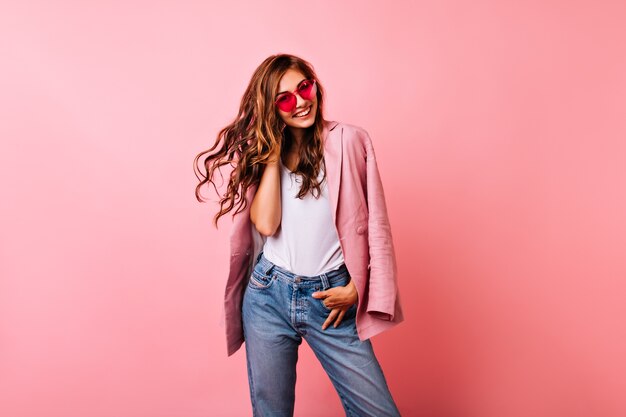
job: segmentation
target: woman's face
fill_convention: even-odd
[[[291,112],[286,112],[277,107],[278,113],[283,121],[293,130],[308,128],[313,125],[316,117],[317,101],[316,86],[314,86],[314,93],[310,99],[303,99],[298,93],[294,93],[297,89],[301,81],[307,79],[302,73],[297,70],[292,69],[288,69],[279,82],[279,88],[276,97],[283,92],[291,92],[295,94],[296,98],[296,106]],[[299,114],[305,113],[308,112],[305,116],[296,116]]]

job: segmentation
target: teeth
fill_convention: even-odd
[[[310,108],[305,111],[301,112],[293,116],[296,117],[301,117],[308,114],[310,112],[311,108],[312,107],[308,107]]]

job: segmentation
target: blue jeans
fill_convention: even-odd
[[[322,326],[332,309],[326,307],[321,299],[311,297],[313,292],[347,284],[350,278],[345,264],[336,270],[316,276],[299,276],[276,265],[265,258],[262,251],[257,258],[243,297],[242,316],[250,393],[254,417],[293,417],[295,399],[296,365],[298,358],[298,348],[304,338],[312,349],[337,391],[347,416],[400,416],[389,389],[370,340],[360,341],[355,327],[356,303],[350,307],[336,329],[332,324],[322,331]]]

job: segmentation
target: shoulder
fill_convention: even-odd
[[[356,146],[360,145],[364,149],[368,149],[371,145],[371,139],[369,134],[367,130],[361,126],[354,124],[343,122],[335,122],[337,123],[333,130],[341,132],[344,143],[348,145]]]
[[[364,138],[365,136],[369,136],[365,128],[361,126],[354,124],[338,121],[332,129],[338,129],[343,131],[344,137],[348,136],[353,137]]]

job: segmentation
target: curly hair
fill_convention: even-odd
[[[195,190],[197,201],[205,202],[200,193],[201,187],[206,183],[211,183],[217,194],[220,195],[213,179],[216,168],[221,172],[221,167],[228,164],[233,167],[225,194],[219,199],[220,209],[213,219],[216,229],[219,218],[229,212],[238,204],[238,208],[233,215],[242,211],[248,204],[245,197],[249,187],[259,183],[268,160],[276,146],[281,147],[281,158],[289,151],[293,140],[274,103],[274,97],[278,92],[280,80],[287,70],[292,69],[300,71],[305,77],[316,79],[318,108],[314,124],[305,131],[300,152],[298,164],[294,172],[302,175],[302,185],[297,197],[302,199],[310,190],[317,199],[321,193],[321,185],[326,177],[324,168],[324,177],[318,181],[317,177],[324,164],[323,153],[323,135],[324,123],[323,112],[324,90],[315,73],[313,66],[302,58],[289,54],[278,54],[267,57],[255,70],[241,101],[238,114],[233,122],[220,130],[213,146],[197,155],[194,160],[194,172],[200,181]],[[199,160],[205,155],[202,172]]]

